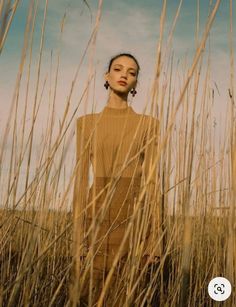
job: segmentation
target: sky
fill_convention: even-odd
[[[139,62],[141,68],[137,90],[135,98],[129,97],[135,111],[142,112],[147,94],[151,87],[151,82],[155,72],[156,54],[160,31],[160,19],[163,2],[159,0],[121,0],[117,1],[105,0],[102,4],[102,11],[93,58],[93,68],[96,72],[95,81],[95,94],[90,90],[88,100],[89,104],[87,112],[92,111],[92,101],[95,100],[97,112],[101,111],[107,102],[107,92],[104,87],[104,75],[111,57],[122,52],[127,52],[133,54]],[[49,106],[50,84],[54,84],[58,52],[60,52],[60,63],[56,102],[56,120],[61,119],[65,105],[77,67],[85,50],[95,23],[98,6],[98,1],[58,0],[49,0],[39,86],[39,93],[43,90],[44,81],[46,82],[42,97],[42,101],[36,127],[36,140],[34,147],[36,151],[45,126],[45,121]],[[0,59],[0,130],[4,130],[8,116],[16,82],[23,44],[25,27],[30,0],[21,0],[7,37]],[[210,33],[211,69],[211,87],[217,90],[215,105],[215,115],[218,121],[226,112],[228,104],[229,73],[230,69],[229,54],[229,1],[222,0]],[[190,66],[195,50],[195,38],[197,14],[197,0],[184,0],[182,4],[176,27],[173,35],[172,48],[176,64],[178,60],[184,68],[185,58]],[[31,74],[31,80],[29,93],[31,109],[34,99],[39,56],[40,36],[45,5],[45,1],[39,0],[39,8],[36,21],[33,48]],[[81,67],[71,100],[71,113],[77,105],[86,84],[89,72],[90,50],[86,55]],[[166,21],[165,19],[163,47],[164,46],[180,1],[173,0],[167,2]],[[208,16],[216,1],[200,0],[200,19],[199,38],[202,35]],[[22,81],[19,104],[19,115],[22,110],[25,97],[27,68],[29,57],[28,53]],[[60,36],[61,22],[66,12],[66,17],[62,37]],[[78,110],[77,117],[86,113],[82,105]],[[236,34],[236,18],[234,18],[233,30]],[[207,44],[206,55],[209,50],[209,44]],[[27,116],[30,123],[30,111]]]

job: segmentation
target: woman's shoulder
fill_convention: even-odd
[[[76,119],[77,124],[82,124],[83,122],[87,125],[91,124],[96,119],[97,113],[93,113],[95,114],[88,114],[80,116]]]
[[[76,119],[76,123],[77,129],[84,129],[85,133],[85,135],[89,135],[94,128],[96,121],[98,113],[94,113],[92,114],[88,114],[81,116]]]
[[[155,126],[159,126],[159,120],[158,118],[151,115],[144,114],[140,114],[141,117],[143,117],[145,125],[146,126],[150,126],[148,125]]]
[[[82,115],[78,117],[77,116],[77,121],[84,121],[82,120],[88,121],[95,117],[96,115],[96,113],[92,114],[93,113],[89,114]]]

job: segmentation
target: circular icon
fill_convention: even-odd
[[[208,292],[211,298],[216,301],[224,301],[230,297],[232,289],[231,284],[228,279],[227,279],[223,277],[216,277],[209,282],[208,287]]]

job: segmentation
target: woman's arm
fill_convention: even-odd
[[[159,123],[158,119],[149,116],[148,121],[148,128],[145,140],[145,144],[148,144],[145,150],[144,155],[144,173],[147,192],[147,201],[148,205],[152,207],[149,224],[147,234],[146,240],[145,244],[144,255],[148,255],[151,254],[154,245],[158,239],[153,236],[158,232],[153,230],[158,229],[159,223],[159,212],[157,206],[157,196],[156,192],[158,177],[157,179],[158,173],[157,161],[155,161],[157,153],[158,147],[159,127]],[[156,250],[153,257],[160,255],[160,252]]]
[[[90,147],[88,141],[88,124],[85,116],[78,118],[76,125],[76,171],[74,187],[73,202],[73,210],[74,232],[75,254],[76,258],[84,255],[86,247],[82,244],[84,237],[83,233],[84,231],[85,214],[81,212],[85,209],[87,202],[87,197],[89,182],[89,160],[90,152],[89,154]]]

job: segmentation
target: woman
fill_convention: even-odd
[[[99,298],[107,275],[118,252],[119,254],[119,268],[129,260],[134,258],[138,247],[142,245],[142,262],[148,261],[153,262],[159,254],[156,249],[152,258],[150,256],[150,244],[151,240],[150,225],[146,226],[151,219],[149,210],[150,206],[155,200],[156,168],[152,168],[157,150],[157,136],[158,120],[153,117],[136,113],[127,101],[129,92],[135,97],[140,67],[137,60],[130,54],[124,53],[113,57],[110,61],[107,73],[105,75],[105,88],[109,90],[109,97],[107,103],[102,112],[83,116],[77,120],[77,159],[73,206],[75,250],[75,271],[77,287],[74,293],[79,294],[79,288],[83,297],[89,296],[89,286],[93,291],[93,303]],[[93,168],[93,183],[90,190],[88,186],[90,161]],[[122,243],[129,222],[133,216],[133,226],[126,240]],[[92,277],[92,288],[88,281],[83,283],[82,273],[85,272],[88,267],[87,275]],[[142,188],[149,192],[139,201]],[[135,229],[142,233],[141,237],[134,239]],[[132,216],[133,211],[138,205],[140,209]],[[118,269],[112,276],[118,276]]]

